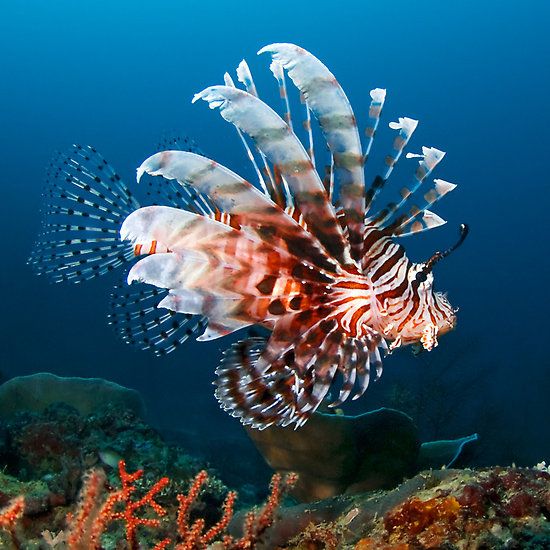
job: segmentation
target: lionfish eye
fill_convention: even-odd
[[[416,274],[415,280],[420,283],[421,282],[423,282],[427,280],[427,273],[426,273],[422,270]]]

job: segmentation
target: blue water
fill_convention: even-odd
[[[242,433],[238,424],[218,410],[210,383],[225,340],[190,344],[161,360],[120,343],[104,321],[112,278],[74,286],[52,285],[34,276],[25,261],[38,228],[44,167],[54,151],[76,142],[94,144],[130,184],[136,169],[163,133],[174,130],[193,137],[205,153],[238,172],[249,171],[235,131],[203,104],[190,105],[193,94],[206,86],[221,83],[224,71],[232,71],[245,56],[262,90],[273,89],[267,58],[256,58],[255,52],[266,43],[287,41],[300,44],[323,60],[334,72],[348,94],[360,124],[365,122],[371,87],[386,87],[388,94],[380,136],[390,136],[385,123],[405,114],[422,121],[411,146],[432,145],[448,152],[437,175],[460,186],[436,208],[449,225],[404,242],[414,259],[424,259],[455,241],[458,223],[469,222],[472,233],[462,248],[436,268],[437,284],[460,309],[458,330],[442,339],[437,349],[416,359],[405,349],[386,360],[383,379],[348,411],[366,410],[387,402],[388,389],[399,382],[414,392],[433,387],[433,394],[423,395],[428,407],[442,400],[446,410],[435,410],[437,429],[425,428],[426,435],[451,437],[479,431],[486,445],[479,462],[516,462],[529,465],[550,457],[550,381],[548,351],[550,256],[547,222],[549,209],[548,145],[550,75],[547,30],[550,5],[544,1],[511,2],[353,1],[340,4],[325,2],[236,2],[24,1],[3,3],[0,19],[0,158],[2,261],[1,373],[6,377],[45,370],[64,375],[102,376],[141,390],[153,418],[159,426],[201,431],[206,437]]]

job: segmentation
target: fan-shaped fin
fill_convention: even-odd
[[[45,199],[43,229],[30,255],[29,262],[39,274],[46,275],[55,282],[65,281],[80,282],[108,272],[133,259],[134,251],[128,244],[120,241],[118,231],[124,219],[140,205],[118,174],[93,147],[76,145],[65,154],[60,154],[52,160],[48,169],[44,195]],[[151,201],[187,209],[207,215],[213,211],[206,198],[189,187],[184,188],[169,182],[161,186],[154,182],[149,182],[148,195]],[[150,246],[142,246],[144,254]]]
[[[228,246],[228,242],[239,239],[242,244],[247,243],[251,246],[256,246],[255,242],[251,241],[230,226],[207,217],[176,208],[161,206],[148,206],[135,211],[126,218],[120,230],[121,238],[125,240],[129,240],[134,244],[145,242],[157,241],[159,245],[171,252],[184,252],[195,251],[202,254],[209,255],[212,262],[216,261],[235,266],[239,265],[234,249]]]
[[[148,278],[142,279],[146,282],[167,288],[178,288],[178,270],[183,269],[189,271],[190,280],[201,279],[193,270],[201,271],[200,276],[209,278],[204,280],[203,287],[224,285],[227,289],[235,292],[271,296],[280,277],[292,282],[289,292],[300,292],[301,280],[325,288],[327,284],[333,281],[332,277],[292,256],[287,252],[255,238],[255,235],[214,220],[185,211],[168,207],[152,206],[137,210],[126,219],[121,230],[121,235],[135,243],[156,241],[169,254],[156,254],[152,257],[146,257],[133,267],[130,273],[135,273],[142,265],[153,266],[165,256],[170,257],[166,266],[157,263],[158,277],[165,278],[156,282]],[[265,283],[255,291],[251,289],[270,276],[270,284]],[[182,266],[175,265],[178,260]],[[287,285],[282,280],[280,285]]]
[[[250,136],[256,145],[279,170],[291,189],[296,204],[302,213],[310,231],[315,235],[331,255],[343,265],[351,263],[348,244],[338,223],[332,205],[327,199],[322,183],[314,169],[308,156],[302,145],[288,126],[271,108],[257,98],[243,91],[224,86],[213,86],[196,95],[194,100],[203,99],[208,102],[211,108],[220,108],[221,116],[234,124]]]
[[[302,425],[320,405],[333,383],[337,369],[342,371],[344,378],[338,401],[331,405],[335,406],[346,400],[356,385],[355,399],[364,392],[369,382],[372,367],[379,376],[381,369],[379,345],[373,340],[350,339],[329,319],[320,320],[319,312],[304,311],[286,317],[283,332],[278,324],[267,343],[262,339],[245,340],[233,345],[226,353],[217,372],[218,376],[216,396],[224,409],[240,419],[244,423],[261,429],[273,424],[283,426],[294,424],[296,428]],[[303,327],[306,316],[313,316],[316,320],[301,333],[291,333],[293,326],[299,324]]]
[[[241,305],[242,299],[237,296],[223,296],[202,290],[179,289],[170,291],[168,295],[158,304],[158,308],[165,308],[175,312],[187,314],[196,314],[204,316],[207,320],[206,331],[196,339],[199,341],[212,340],[229,334],[235,331],[253,324],[254,319],[247,315],[243,315],[243,310]]]
[[[108,321],[120,338],[125,342],[141,349],[149,349],[157,355],[164,355],[170,353],[191,337],[195,337],[204,331],[207,323],[205,318],[188,314],[162,311],[157,308],[158,302],[167,294],[166,290],[143,285],[133,285],[129,288],[124,282],[115,286],[111,296]]]
[[[55,282],[68,281],[77,283],[108,272],[132,259],[133,255],[132,248],[118,239],[117,231],[124,218],[139,205],[117,173],[93,147],[76,145],[70,151],[55,158],[49,166],[44,194],[45,198],[43,228],[28,260],[39,275],[45,275]]]
[[[212,266],[206,258],[201,263],[187,253],[184,257],[171,253],[145,257],[133,266],[128,275],[128,284],[136,281],[151,284],[161,288],[170,289],[168,294],[160,302],[157,307],[180,313],[207,317],[210,331],[197,339],[202,340],[217,338],[251,324],[256,321],[243,306],[243,296],[224,288],[223,268]]]
[[[250,338],[233,344],[225,353],[220,365],[216,370],[218,378],[215,382],[217,388],[215,394],[222,408],[235,417],[239,418],[244,425],[250,425],[255,428],[262,429],[274,424],[286,425],[293,421],[300,422],[300,415],[295,406],[296,391],[295,376],[293,372],[283,364],[274,366],[268,374],[264,368],[258,367],[258,359],[264,349],[266,340],[262,338]]]
[[[337,268],[318,241],[294,220],[285,214],[281,209],[255,188],[236,174],[219,164],[204,157],[190,153],[174,151],[168,151],[150,156],[138,169],[138,180],[144,172],[154,175],[161,175],[167,179],[177,179],[180,184],[191,186],[199,192],[208,196],[219,209],[234,216],[260,238],[272,246],[278,245],[276,239],[281,239],[290,253],[301,259],[327,272],[334,272]]]

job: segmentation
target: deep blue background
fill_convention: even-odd
[[[217,409],[210,384],[224,341],[192,343],[162,361],[119,343],[104,321],[111,279],[71,287],[51,284],[34,276],[25,261],[38,228],[44,166],[53,152],[76,142],[94,144],[132,185],[136,168],[166,130],[176,130],[193,137],[205,153],[239,172],[249,171],[234,130],[202,104],[190,105],[192,95],[206,86],[221,83],[224,70],[233,71],[244,55],[249,61],[262,92],[272,86],[267,57],[256,59],[255,52],[266,43],[286,41],[298,43],[313,52],[332,69],[348,94],[359,121],[365,123],[369,89],[379,86],[389,89],[380,139],[390,136],[385,123],[403,114],[422,120],[411,146],[416,151],[425,143],[449,152],[437,175],[460,185],[436,210],[451,223],[441,229],[405,242],[414,259],[423,259],[454,241],[457,224],[466,220],[471,226],[471,235],[463,248],[437,268],[437,284],[460,309],[458,328],[431,355],[415,359],[405,350],[386,360],[384,377],[353,410],[363,410],[387,402],[387,392],[398,381],[416,391],[442,378],[442,385],[434,388],[433,401],[440,399],[442,386],[452,415],[434,435],[455,436],[479,430],[486,439],[484,461],[532,463],[550,458],[550,361],[548,357],[550,254],[548,231],[549,181],[548,171],[549,83],[548,2],[474,1],[394,1],[302,2],[233,2],[25,1],[3,3],[0,20],[0,218],[2,241],[1,370],[5,377],[45,370],[67,375],[102,376],[142,390],[157,425],[202,431],[205,436],[240,432],[238,424]]]

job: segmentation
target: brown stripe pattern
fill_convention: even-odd
[[[270,338],[248,338],[233,345],[226,353],[219,368],[216,395],[223,407],[243,422],[261,429],[271,424],[301,426],[335,387],[338,393],[333,406],[358,397],[382,374],[382,356],[401,346],[416,343],[429,350],[438,345],[438,337],[455,327],[455,312],[444,295],[434,292],[431,265],[411,262],[396,237],[438,226],[445,222],[427,209],[456,186],[440,179],[416,196],[444,153],[434,148],[423,148],[410,186],[401,188],[398,199],[377,211],[372,207],[418,123],[403,116],[390,126],[398,132],[382,171],[367,191],[364,184],[364,161],[370,150],[385,99],[385,90],[372,90],[365,153],[362,148],[354,114],[340,85],[320,61],[301,48],[288,44],[275,44],[260,50],[270,52],[274,60],[271,69],[278,81],[284,114],[284,119],[259,99],[247,63],[242,61],[236,74],[248,91],[237,89],[229,75],[225,77],[226,86],[213,86],[196,95],[238,128],[245,145],[249,139],[264,163],[265,179],[260,173],[251,148],[246,145],[247,154],[252,158],[262,191],[232,171],[203,156],[187,152],[165,151],[151,156],[138,168],[138,180],[144,173],[175,181],[184,189],[208,198],[211,212],[191,212],[162,206],[142,208],[130,214],[122,225],[121,236],[131,241],[135,250],[153,252],[135,264],[128,275],[128,282],[142,281],[168,291],[157,306],[182,314],[204,316],[209,322],[199,340],[214,339],[250,325],[260,325],[270,331]],[[332,158],[325,185],[313,165],[311,123],[305,125],[310,147],[309,154],[293,131],[284,68],[319,124]]]

